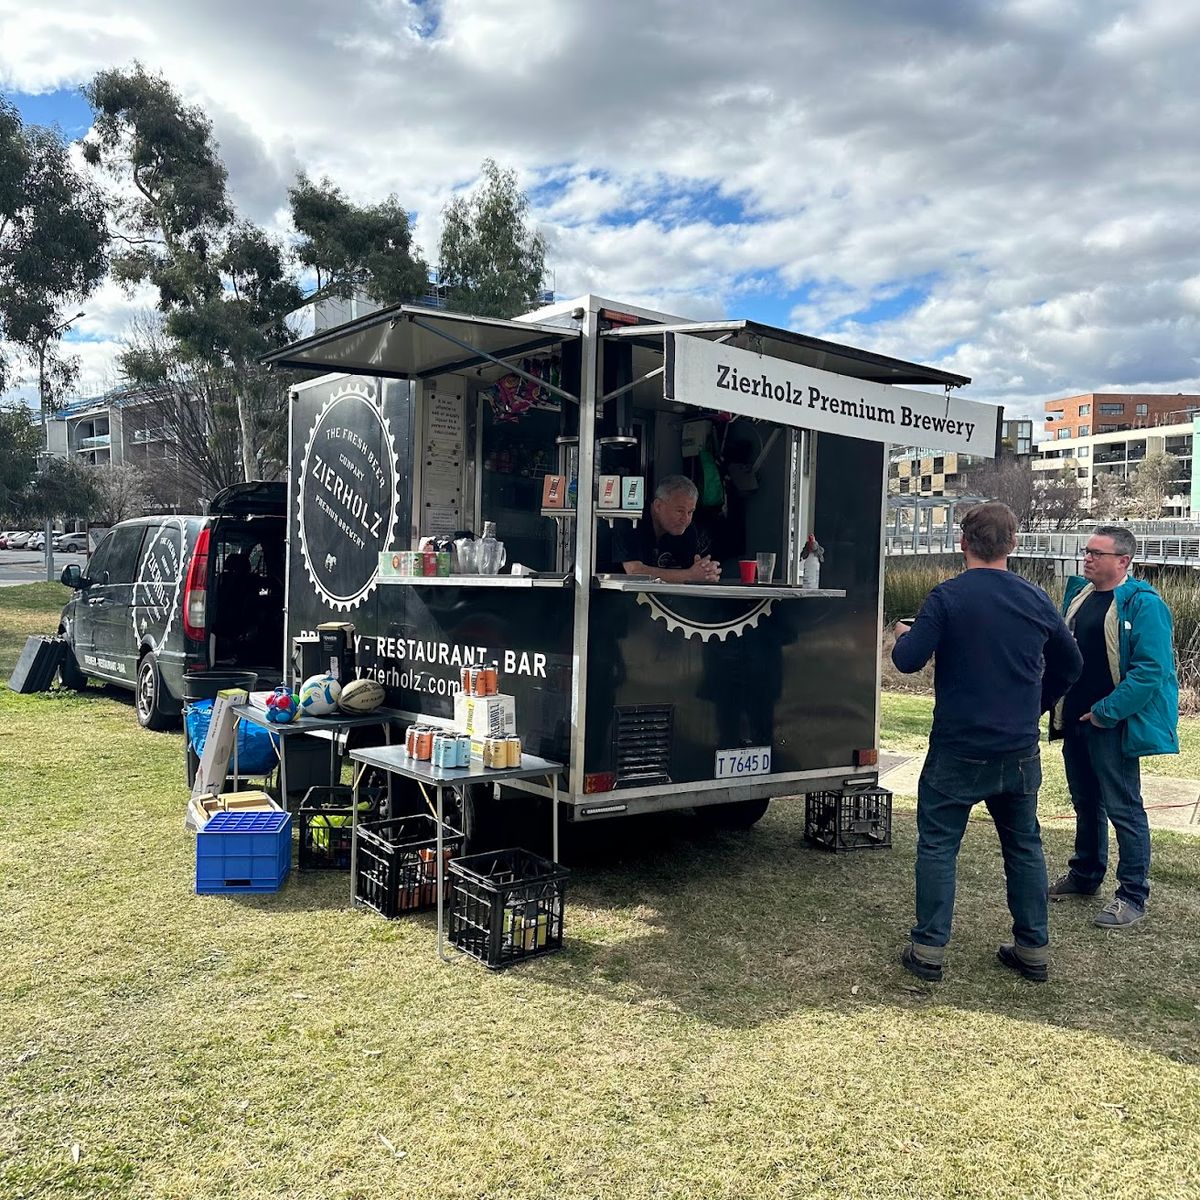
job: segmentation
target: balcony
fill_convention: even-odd
[[[130,439],[131,445],[144,445],[163,440],[163,431],[159,429],[153,429],[147,428],[134,430],[131,435]]]
[[[79,451],[91,451],[99,449],[105,449],[111,447],[111,434],[100,434],[80,439],[76,449]]]

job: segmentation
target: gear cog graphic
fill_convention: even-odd
[[[177,614],[181,612],[180,592],[183,585],[183,556],[180,551],[187,545],[186,523],[179,517],[164,522],[153,535],[143,554],[139,576],[135,581],[133,595],[132,622],[135,638],[139,639],[166,617],[159,637],[150,636],[149,641],[155,654],[167,643]],[[178,546],[170,536],[170,531],[178,531]],[[158,567],[158,579],[153,576],[153,566]]]
[[[705,642],[715,637],[723,642],[729,636],[740,637],[745,630],[752,627],[757,628],[760,619],[770,614],[775,603],[774,599],[764,599],[756,602],[741,616],[733,620],[720,622],[704,622],[685,617],[674,611],[658,597],[644,592],[637,594],[637,603],[648,608],[653,619],[663,621],[670,631],[682,632],[685,638],[698,637]]]
[[[348,612],[359,606],[374,590],[378,582],[378,550],[386,549],[390,542],[399,502],[399,481],[396,469],[390,424],[379,406],[375,384],[357,379],[339,387],[322,406],[308,433],[297,486],[299,542],[305,570],[316,594],[333,609]],[[323,556],[319,550],[314,556],[306,502],[306,486],[311,476],[311,468],[319,432],[343,404],[366,409],[381,431],[384,454],[378,466],[389,475],[383,499],[382,534],[373,547],[369,574],[364,581],[338,587],[321,575],[330,556],[336,568],[339,556],[353,560],[353,555]],[[352,543],[346,539],[347,548],[352,549]]]

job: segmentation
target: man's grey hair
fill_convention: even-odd
[[[1120,555],[1128,555],[1132,558],[1136,553],[1137,547],[1136,536],[1127,528],[1116,525],[1099,525],[1092,530],[1092,535],[1111,538],[1114,543],[1114,550]]]
[[[655,500],[666,500],[677,492],[685,492],[692,501],[698,499],[698,490],[694,483],[684,475],[674,474],[665,477],[656,487],[654,495]]]

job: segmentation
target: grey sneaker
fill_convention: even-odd
[[[1115,897],[1094,919],[1094,925],[1103,928],[1124,928],[1142,921],[1146,915],[1146,908],[1139,907],[1119,897]]]
[[[1069,896],[1092,896],[1098,894],[1099,888],[1087,889],[1082,887],[1076,878],[1070,871],[1055,879],[1048,887],[1048,898],[1052,901],[1057,901]]]

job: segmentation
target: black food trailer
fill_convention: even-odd
[[[1000,410],[955,396],[961,376],[743,320],[692,322],[587,295],[510,321],[405,305],[382,310],[292,344],[267,359],[280,367],[326,372],[291,391],[287,646],[330,620],[354,623],[358,674],[381,682],[398,719],[450,726],[464,667],[496,662],[527,752],[567,764],[559,795],[568,819],[585,821],[695,806],[734,825],[751,825],[771,799],[877,781],[883,557],[888,443],[917,444],[936,454],[994,455]],[[683,583],[626,574],[613,554],[619,531],[655,520],[654,489],[667,477],[681,474],[696,483],[696,531],[722,571],[717,582]],[[498,574],[409,575],[422,539],[482,534],[490,522],[507,561]],[[742,582],[741,566],[762,552],[776,555],[771,582]],[[824,551],[818,581],[803,561],[810,534]]]

